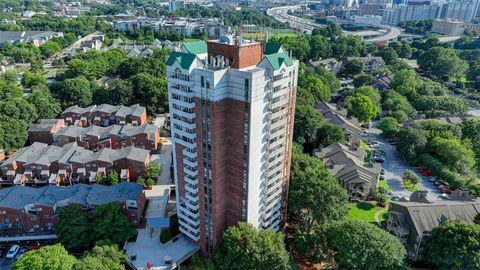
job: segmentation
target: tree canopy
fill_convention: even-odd
[[[427,261],[440,269],[450,269],[454,270],[467,269],[480,269],[480,226],[475,224],[469,224],[459,221],[451,221],[449,220],[432,230],[429,239],[424,248],[424,254]]]
[[[213,261],[215,265],[215,269],[221,270],[250,269],[260,269],[283,270],[290,269],[289,264],[289,256],[284,246],[282,234],[271,230],[256,230],[251,224],[240,222],[238,225],[230,227],[223,233],[222,241],[214,248]]]
[[[326,237],[330,247],[335,251],[334,258],[340,269],[364,269],[375,270],[404,269],[405,263],[406,251],[404,247],[396,237],[372,224],[353,220],[337,224],[332,224],[326,231]]]
[[[15,270],[33,270],[31,269],[40,270],[71,270],[76,261],[75,257],[68,254],[64,247],[60,244],[55,244],[57,245],[52,245],[43,247],[39,249],[26,252],[19,260],[14,263],[13,268]]]

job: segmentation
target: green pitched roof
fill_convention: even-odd
[[[267,43],[265,46],[265,55],[267,55],[279,53],[284,52],[284,50],[281,45],[272,43]]]
[[[189,69],[196,57],[194,54],[185,53],[179,52],[172,52],[172,53],[167,60],[166,64],[169,66],[174,65],[172,64],[176,61],[178,61],[180,65],[183,69]]]
[[[189,52],[196,55],[200,54],[204,54],[207,53],[207,43],[204,41],[198,41],[194,42],[190,42],[184,43],[183,44],[188,52]]]
[[[270,64],[273,68],[274,70],[278,70],[281,66],[283,63],[287,66],[291,66],[293,63],[289,56],[285,52],[281,52],[279,53],[272,54],[268,55],[265,55],[265,59],[267,59]]]

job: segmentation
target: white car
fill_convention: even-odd
[[[20,245],[13,245],[9,250],[6,256],[7,259],[13,259],[18,252],[20,247],[18,246]]]

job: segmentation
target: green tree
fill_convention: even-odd
[[[374,77],[371,75],[362,73],[354,78],[353,81],[353,85],[356,87],[360,87],[370,85],[374,83],[375,81]]]
[[[61,51],[62,47],[59,43],[53,40],[49,40],[40,46],[40,51],[42,55],[44,58],[48,58],[52,56],[56,53],[60,51]]]
[[[406,97],[393,90],[389,90],[385,96],[385,97],[384,101],[382,105],[383,109],[389,111],[393,114],[395,112],[399,112],[399,111],[403,112],[402,116],[399,117],[404,119],[404,115],[407,115],[407,117],[415,117],[416,115],[416,111],[410,103]],[[392,115],[393,116],[400,122],[402,122],[407,119],[402,120]]]
[[[307,105],[300,105],[296,106],[295,112],[294,127],[293,136],[295,141],[302,144],[309,144],[313,145],[317,138],[317,133],[322,124],[323,118],[322,114],[311,106]]]
[[[356,59],[348,61],[347,61],[344,66],[343,71],[346,75],[353,76],[360,74],[363,70],[364,68],[364,64],[360,60]]]
[[[383,58],[383,59],[386,63],[387,64],[391,64],[398,60],[398,56],[399,57],[397,53],[392,47],[388,46],[383,46],[379,47],[375,55]]]
[[[378,127],[382,132],[382,135],[389,137],[396,135],[396,133],[400,130],[400,126],[397,120],[393,117],[385,117],[379,122]]]
[[[25,98],[30,104],[34,105],[37,111],[38,115],[38,119],[51,119],[55,118],[61,110],[61,106],[59,101],[52,97],[47,87],[43,86],[44,87],[38,86],[34,86],[32,89],[32,93]]]
[[[325,167],[322,161],[318,159],[302,153],[298,147],[294,147],[293,152],[291,170],[291,176],[288,203],[289,204],[288,211],[291,224],[298,226],[298,230],[295,236],[295,241],[297,249],[302,255],[315,262],[319,262],[323,259],[325,251],[324,238],[324,225],[332,222],[344,220],[348,213],[348,198],[347,193],[330,174]]]
[[[411,183],[413,185],[415,185],[421,182],[421,178],[414,172],[412,170],[406,169],[404,173],[402,179],[403,181],[407,181]]]
[[[46,85],[48,82],[46,78],[42,75],[37,73],[33,73],[29,71],[25,71],[22,78],[21,82],[22,86],[27,87],[25,88],[30,88],[36,85],[43,84],[41,85]]]
[[[37,250],[27,251],[19,260],[14,263],[13,268],[15,270],[33,270],[31,269],[40,270],[71,270],[76,261],[75,257],[68,254],[64,247],[60,244],[54,244],[56,245],[45,246]]]
[[[331,97],[330,89],[326,86],[325,85],[321,79],[321,78],[315,75],[310,75],[303,77],[299,77],[299,87],[303,88],[307,91],[312,94],[314,98],[316,103],[320,101],[326,101],[326,102],[330,101]]]
[[[366,123],[370,121],[378,115],[379,109],[375,104],[370,97],[362,94],[356,94],[347,98],[345,102],[346,102],[346,107],[349,115],[355,116],[361,121]]]
[[[396,72],[393,80],[390,86],[395,92],[401,95],[406,97],[410,101],[414,101],[418,97],[417,88],[420,84],[420,80],[417,74],[414,70],[403,69]]]
[[[91,229],[88,223],[88,217],[86,212],[78,205],[71,205],[59,209],[58,216],[58,222],[55,227],[56,233],[60,241],[65,248],[71,251],[82,251],[87,249],[91,247],[92,243],[91,238]]]
[[[340,269],[361,269],[378,270],[403,269],[405,265],[406,250],[396,237],[372,224],[358,221],[353,220],[337,224],[333,224],[326,229],[326,234],[329,245],[333,250],[335,259]]]
[[[221,270],[250,269],[263,269],[280,270],[289,269],[289,256],[284,246],[282,234],[271,230],[256,230],[251,224],[241,222],[236,226],[229,227],[223,234],[222,240],[214,250],[213,261],[215,265],[215,269]]]
[[[110,85],[108,87],[108,92],[110,103],[110,104],[119,105],[128,105],[131,103],[131,99],[133,95],[133,88],[130,82],[127,80],[115,79],[117,80],[112,81]]]
[[[165,110],[168,106],[167,85],[165,79],[158,78],[146,73],[141,73],[136,75],[129,78],[133,88],[134,89],[132,101],[134,103],[138,103],[141,105],[146,107],[149,114],[154,114],[160,111]]]
[[[76,270],[125,270],[124,264],[127,262],[128,258],[125,253],[119,250],[116,245],[99,245],[101,246],[96,246],[90,251],[86,252],[83,258],[76,263],[73,269]]]
[[[450,48],[438,47],[434,47],[429,49],[422,54],[417,61],[420,67],[424,70],[434,75],[442,77],[442,76],[457,77],[465,73],[468,68],[468,64],[464,60],[460,59],[454,50]]]
[[[476,215],[474,219],[474,223],[478,225],[480,225],[480,213]]]
[[[428,143],[427,136],[426,132],[424,130],[413,128],[407,128],[399,131],[397,135],[399,140],[397,145],[397,149],[409,162],[413,162],[418,156],[426,151],[427,143]]]
[[[145,170],[145,174],[147,178],[154,178],[156,179],[161,173],[161,167],[159,163],[155,161],[152,161],[148,163]]]
[[[317,131],[316,138],[316,144],[317,146],[326,147],[336,142],[338,142],[344,144],[345,142],[345,134],[342,128],[336,125],[326,122],[327,123],[323,123]]]
[[[117,244],[121,244],[131,237],[135,234],[135,226],[129,222],[127,218],[124,214],[124,210],[122,205],[114,202],[97,206],[94,210],[94,219],[92,236],[94,241],[97,242],[101,241],[106,243]]]
[[[4,149],[9,151],[18,149],[24,146],[27,139],[28,139],[28,135],[27,131],[29,124],[24,121],[18,120],[14,118],[8,117],[0,117],[0,148]]]
[[[480,269],[480,241],[480,225],[470,224],[460,221],[454,221],[450,220],[431,230],[429,241],[425,245],[424,253],[426,260],[440,269],[450,269],[454,270],[467,269]]]
[[[58,98],[64,108],[75,105],[86,107],[92,103],[92,93],[90,87],[90,82],[84,77],[80,76],[72,79],[67,79],[63,82],[62,86],[58,89],[52,89],[52,94],[54,94],[54,97]]]
[[[380,108],[381,102],[381,96],[378,90],[376,89],[371,86],[362,86],[364,87],[359,87],[359,88],[355,90],[355,94],[362,94],[369,97],[372,100],[374,104]]]
[[[27,125],[36,120],[38,116],[36,109],[33,105],[29,103],[23,98],[8,98],[10,99],[0,100],[0,118],[12,118],[17,120],[22,121]]]
[[[440,161],[451,169],[463,175],[469,175],[473,173],[473,169],[475,165],[475,158],[473,151],[456,138],[452,138],[448,139],[447,138],[435,137],[429,144],[429,149],[432,155],[433,155]]]

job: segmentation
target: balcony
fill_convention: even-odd
[[[282,106],[287,104],[289,100],[288,98],[284,97],[285,98],[280,98],[277,100],[272,100],[269,104],[269,109],[274,110],[274,109]]]
[[[187,223],[190,227],[194,228],[198,228],[198,227],[200,224],[199,217],[197,216],[191,216],[188,214],[182,211],[178,211],[178,217],[183,219],[185,222],[183,223]]]
[[[276,181],[272,183],[268,183],[267,190],[266,188],[266,193],[268,194],[274,191],[279,188],[282,188],[283,182],[284,181]]]
[[[288,108],[283,108],[278,111],[274,112],[270,112],[269,115],[269,119],[272,120],[273,120],[281,116],[283,116],[287,114],[288,110]]]
[[[279,148],[274,149],[276,148],[271,148],[273,149],[269,151],[268,156],[271,157],[275,156],[285,151],[284,147],[277,147]]]
[[[283,118],[282,118],[276,121],[277,122],[273,122],[270,124],[270,128],[272,129],[275,129],[281,126],[284,126],[287,122],[287,118],[285,117]]]
[[[195,117],[195,113],[194,111],[190,112],[186,110],[184,111],[179,109],[173,108],[173,106],[170,107],[171,113],[174,113],[180,116],[182,116],[189,119],[194,119]]]
[[[197,203],[199,200],[198,194],[193,194],[193,193],[191,194],[187,192],[185,194],[185,198],[189,201],[195,203]]]
[[[191,152],[186,149],[183,150],[183,155],[190,158],[194,159],[197,158],[197,152]]]
[[[193,178],[197,178],[195,177],[198,176],[198,170],[191,170],[186,167],[184,167],[184,173],[189,175],[193,177]]]
[[[189,177],[188,175],[185,175],[184,179],[186,184],[192,185],[194,186],[198,185],[198,179]]]
[[[276,130],[272,130],[268,132],[266,137],[270,140],[271,139],[275,138],[281,135],[285,134],[285,133],[287,129],[285,128],[280,128]]]
[[[188,160],[190,159],[184,158],[183,161],[185,165],[192,167],[196,167],[198,166],[198,162],[197,160],[193,161]]]
[[[284,138],[280,136],[281,137],[275,137],[278,138],[274,141],[269,143],[270,148],[275,148],[280,147],[284,142],[285,144],[285,140]]]
[[[187,227],[183,227],[181,223],[179,228],[181,232],[194,241],[198,241],[200,238],[199,230],[192,232],[185,228]]]
[[[171,83],[169,83],[168,90],[173,94],[181,95],[189,98],[193,98],[195,95],[196,94],[192,91],[189,91],[185,89],[175,87],[175,84]],[[182,84],[184,84],[183,82],[182,80]]]
[[[285,86],[275,91],[275,87],[271,92],[268,93],[269,98],[272,99],[285,95],[289,93],[291,88],[287,87],[289,86]]]
[[[188,192],[193,193],[195,194],[199,192],[198,186],[194,185],[187,184],[186,183],[185,188]]]
[[[174,124],[191,129],[195,129],[196,127],[196,121],[195,123],[194,119],[190,119],[189,122],[171,117],[170,120],[171,118],[172,125],[172,129],[174,129],[173,126]]]

